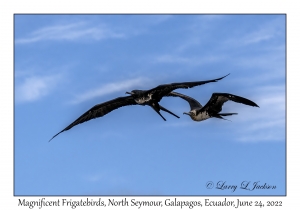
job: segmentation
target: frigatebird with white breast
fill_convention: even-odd
[[[178,118],[180,118],[170,111],[160,105],[159,104],[160,100],[165,96],[171,92],[176,89],[182,88],[186,89],[212,82],[216,82],[220,80],[229,75],[228,73],[227,75],[217,79],[202,81],[191,82],[173,83],[160,85],[156,87],[149,90],[134,90],[125,93],[130,94],[130,96],[123,97],[119,97],[109,101],[96,105],[87,111],[78,118],[73,122],[61,131],[52,137],[49,141],[50,141],[59,134],[70,129],[75,126],[79,124],[105,115],[114,110],[124,106],[133,105],[150,105],[166,122],[166,119],[161,115],[160,110],[167,112],[173,115]]]
[[[172,92],[166,95],[167,96],[180,97],[188,102],[190,106],[190,110],[189,112],[185,112],[182,114],[186,114],[190,116],[192,120],[197,121],[202,121],[213,117],[223,119],[225,119],[221,116],[228,116],[238,114],[236,113],[221,113],[223,104],[228,101],[232,101],[255,107],[259,107],[257,104],[250,100],[239,96],[227,93],[213,93],[210,99],[205,106],[202,106],[198,101],[193,98],[183,94],[175,92]]]

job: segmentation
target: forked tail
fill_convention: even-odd
[[[231,121],[222,117],[223,116],[237,115],[239,113],[219,113],[212,116],[214,117],[225,120],[229,121]]]

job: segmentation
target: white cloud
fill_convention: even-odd
[[[82,22],[84,21],[74,23],[58,24],[41,28],[34,31],[28,36],[25,38],[20,38],[16,39],[15,44],[23,44],[49,40],[56,41],[62,40],[66,41],[89,40],[97,41],[105,39],[118,39],[125,38],[129,36],[134,36],[139,35],[146,32],[146,28],[151,26],[156,25],[168,20],[173,16],[167,15],[156,15],[154,16],[141,16],[141,19],[144,20],[143,24],[137,25],[139,26],[133,25],[123,25],[112,27],[102,23],[95,26],[88,22]]]
[[[250,142],[255,141],[285,140],[285,125],[286,121],[285,110],[285,98],[284,85],[280,85],[276,86],[269,86],[253,90],[254,94],[258,98],[254,101],[261,107],[251,113],[247,113],[243,114],[243,119],[240,120],[242,130],[237,131],[237,140],[242,141],[246,141]]]
[[[241,57],[237,60],[235,61],[234,65],[238,66],[239,67],[244,67],[245,69],[254,68],[258,68],[265,72],[269,74],[270,77],[273,77],[274,75],[278,75],[282,77],[284,76],[285,70],[285,54],[284,50],[280,51],[274,51],[269,53],[265,53],[262,55],[253,56],[246,58],[248,57]],[[272,71],[272,73],[269,72]]]
[[[127,181],[125,178],[121,176],[117,173],[112,170],[105,170],[98,173],[96,172],[92,174],[86,175],[84,177],[85,180],[89,182],[94,182],[94,183],[98,182],[103,183],[101,182],[108,184],[112,186],[114,186],[126,183]]]
[[[227,48],[228,46],[233,47],[242,47],[246,45],[257,44],[277,38],[282,37],[283,37],[285,33],[285,29],[284,22],[282,18],[277,18],[265,23],[262,23],[258,28],[254,28],[254,29],[250,31],[246,31],[242,34],[237,33],[237,35],[224,42],[225,47]]]
[[[200,65],[208,63],[211,63],[223,60],[226,57],[222,56],[209,56],[211,55],[205,56],[196,56],[190,57],[172,54],[166,54],[158,56],[152,60],[157,63],[174,63],[178,64],[195,65]]]
[[[277,133],[271,132],[263,132],[261,133],[257,133],[254,135],[242,136],[237,138],[238,141],[248,143],[252,142],[267,141],[282,141],[285,137],[283,133],[279,134],[281,133],[275,132]]]
[[[104,25],[92,26],[88,26],[88,24],[84,22],[78,22],[80,23],[61,24],[45,27],[37,30],[33,32],[26,38],[21,38],[16,40],[15,43],[23,44],[36,42],[40,41],[51,40],[61,40],[74,41],[79,39],[83,39],[96,40],[96,41],[109,38],[124,38],[126,34],[118,32],[111,29]]]
[[[263,30],[265,31],[262,31],[256,32],[252,34],[247,36],[248,37],[245,37],[244,43],[247,44],[257,43],[259,42],[268,40],[272,38],[274,36],[271,34],[268,33],[270,32]]]
[[[166,55],[157,56],[157,58],[155,60],[156,62],[161,63],[190,63],[192,59],[181,56],[174,55],[168,54],[164,54]]]
[[[135,89],[144,85],[148,80],[144,78],[137,78],[135,79],[127,80],[120,82],[115,82],[107,84],[97,88],[78,95],[77,95],[75,99],[70,102],[73,104],[77,104],[93,98],[109,94],[120,91],[125,91],[124,94],[126,91],[130,91],[134,88]]]
[[[22,84],[16,86],[16,101],[19,102],[29,102],[37,100],[47,95],[54,87],[57,83],[60,78],[60,75],[56,75],[52,76],[41,76],[43,77],[33,76],[27,77]]]
[[[180,42],[174,45],[174,51],[178,53],[182,53],[186,51],[188,52],[191,48],[196,48],[194,47],[200,48],[209,40],[211,39],[211,35],[210,35],[212,31],[217,30],[217,25],[222,22],[225,18],[227,16],[223,15],[197,15],[187,24],[185,30],[188,32],[184,35],[187,36]]]
[[[158,25],[165,22],[169,20],[174,16],[172,15],[140,15],[139,18],[141,20],[140,23],[141,24],[144,26],[147,26]],[[137,16],[133,15],[134,20],[136,21],[136,17]],[[135,21],[135,24],[137,23]]]
[[[86,177],[87,181],[94,182],[102,181],[104,177],[104,174],[103,173],[100,173],[96,174],[90,175]]]
[[[270,39],[274,38],[275,34],[274,29],[269,27],[264,27],[255,31],[253,31],[239,38],[234,38],[236,39],[231,41],[241,45],[245,45],[257,43],[264,41],[270,40]]]

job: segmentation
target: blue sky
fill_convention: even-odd
[[[285,195],[286,190],[285,83],[286,76],[285,65],[285,28],[285,15],[14,15],[14,22],[14,94],[14,195]],[[231,75],[216,83],[212,83],[186,90],[175,90],[195,98],[204,106],[213,92],[226,92],[248,98],[258,104],[260,108],[246,106],[228,101],[223,107],[223,112],[238,112],[238,115],[226,117],[232,122],[216,119],[211,119],[201,122],[195,122],[181,113],[189,111],[189,104],[178,98],[163,98],[160,104],[179,115],[180,119],[163,112],[167,122],[163,121],[150,107],[132,106],[120,108],[103,117],[86,122],[60,134],[49,143],[49,139],[94,105],[121,96],[125,96],[125,92],[134,89],[149,89],[161,84],[212,79],[229,74]],[[210,181],[240,186],[243,181],[265,183],[276,186],[275,190],[232,190],[207,189],[205,184]]]

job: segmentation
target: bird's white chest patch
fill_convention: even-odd
[[[136,103],[141,104],[143,104],[151,100],[152,98],[152,94],[148,94],[147,96],[141,97],[135,99]]]
[[[201,112],[197,115],[196,115],[194,120],[198,121],[202,121],[207,119],[210,118],[210,117],[207,112]]]

